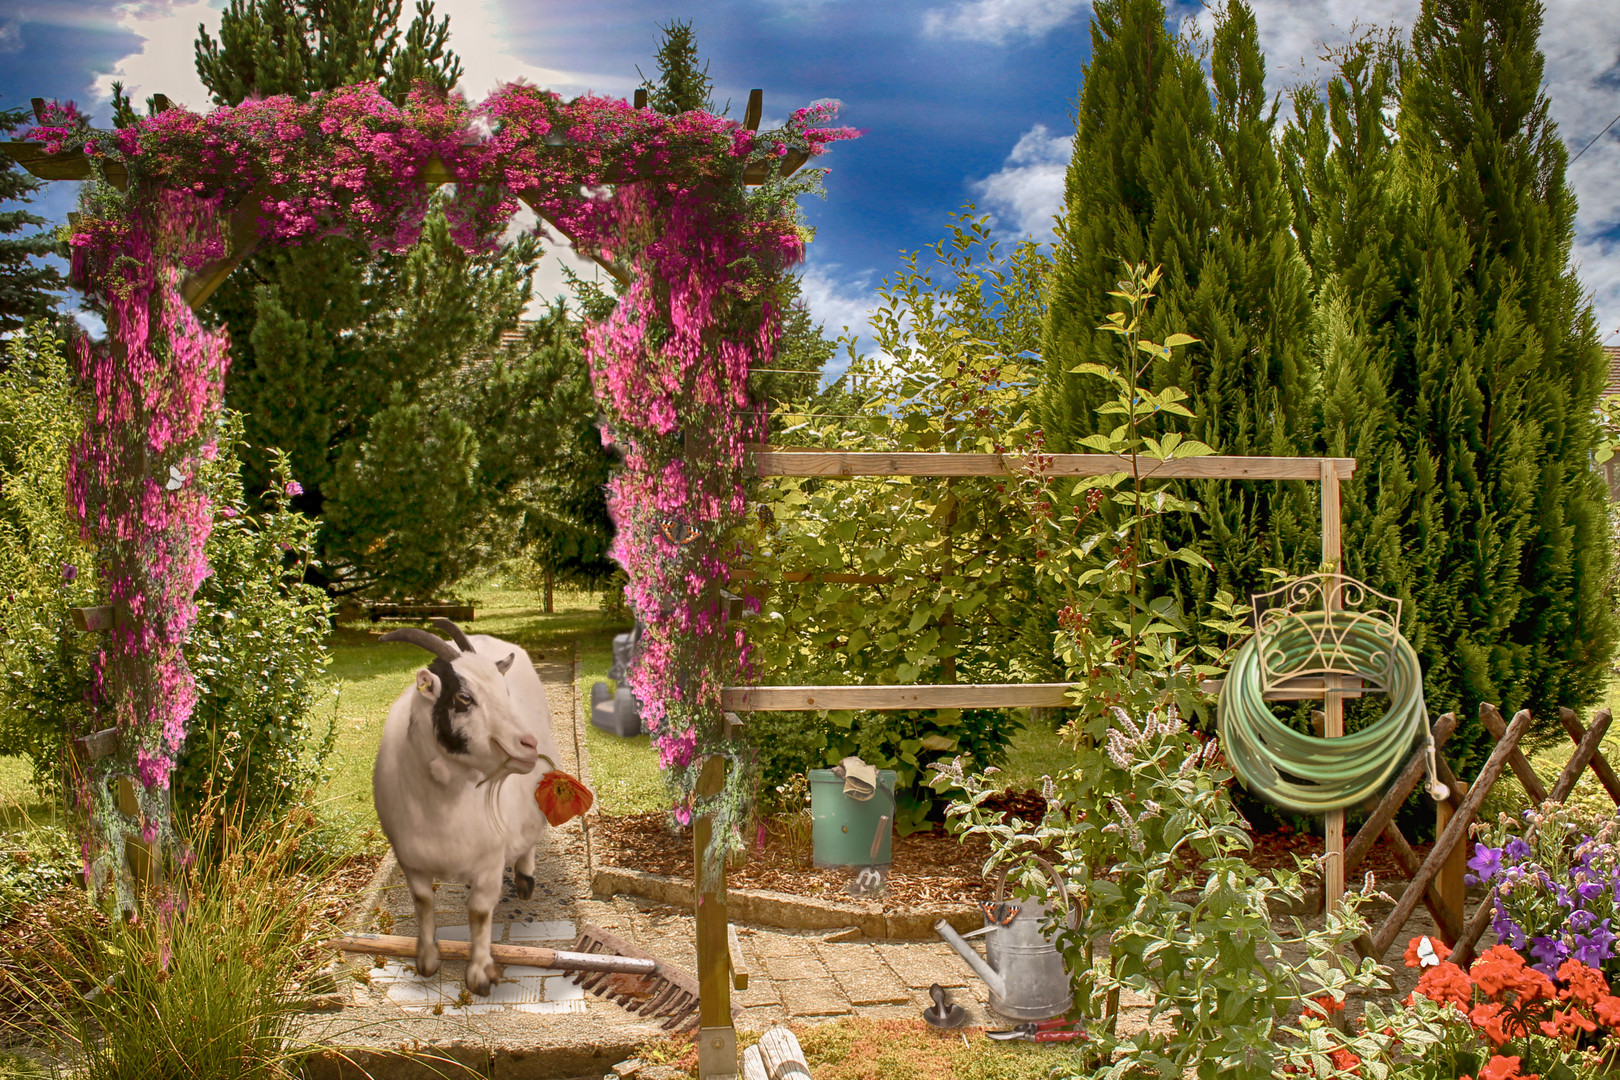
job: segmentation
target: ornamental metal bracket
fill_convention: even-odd
[[[1358,677],[1386,690],[1398,640],[1403,601],[1378,592],[1359,580],[1335,574],[1317,574],[1296,579],[1274,590],[1251,597],[1264,692],[1278,691],[1287,680],[1306,675],[1342,675]],[[1346,653],[1344,643],[1352,634],[1369,635],[1384,646],[1370,656],[1353,658]],[[1313,646],[1307,651],[1298,651],[1298,630],[1303,627]],[[1283,648],[1285,639],[1292,648]]]

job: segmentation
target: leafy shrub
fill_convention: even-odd
[[[938,769],[941,784],[964,793],[949,811],[967,834],[986,836],[992,847],[991,864],[1014,866],[1017,895],[1036,895],[1055,912],[1049,925],[1074,981],[1077,1010],[1088,1019],[1101,1063],[1094,1072],[1071,1067],[1061,1075],[1128,1076],[1269,1079],[1285,1062],[1286,1049],[1278,1044],[1284,1018],[1316,996],[1341,1003],[1348,988],[1377,986],[1382,971],[1371,958],[1354,968],[1336,956],[1367,930],[1354,896],[1317,930],[1279,931],[1271,917],[1272,908],[1304,896],[1299,872],[1257,870],[1243,858],[1253,844],[1229,793],[1230,771],[1218,765],[1215,743],[1202,743],[1173,715],[1148,715],[1139,722],[1117,709],[1105,751],[1121,780],[1098,786],[1084,763],[1047,782],[1044,819],[1034,825],[981,808],[997,791],[982,773],[967,772],[959,762]],[[1129,989],[1153,1000],[1148,1029],[1123,1039],[1113,1030],[1120,992]],[[1030,857],[1038,853],[1055,865],[1065,884],[1056,884]],[[1064,912],[1073,908],[1078,929],[1064,928]]]
[[[213,776],[215,792],[254,807],[276,809],[319,782],[335,737],[335,714],[328,720],[324,737],[316,743],[311,719],[323,671],[332,659],[325,643],[334,609],[325,591],[303,580],[312,560],[317,524],[289,505],[301,488],[291,475],[288,456],[275,448],[269,451],[271,485],[262,498],[249,503],[241,484],[239,417],[229,413],[224,422],[221,453],[202,476],[216,507],[216,520],[206,548],[212,573],[198,590],[198,617],[184,653],[198,683],[198,700],[174,783],[182,801],[194,800]]]
[[[1021,622],[1034,599],[1029,546],[1001,483],[992,478],[893,478],[842,480],[785,477],[760,480],[755,493],[762,511],[752,545],[760,572],[773,584],[749,638],[765,680],[789,683],[888,684],[1014,681]],[[1026,428],[1043,307],[1040,287],[1050,261],[1032,241],[1003,254],[991,239],[987,220],[965,213],[928,253],[937,267],[926,267],[916,252],[882,285],[872,331],[884,360],[854,356],[840,392],[807,407],[801,422],[786,431],[794,445],[861,451],[1005,452]],[[923,826],[936,797],[922,781],[929,762],[968,749],[982,762],[994,761],[1018,725],[1012,714],[937,712],[832,713],[813,723],[818,735],[775,746],[755,737],[770,774],[833,764],[852,753],[899,774],[897,829],[903,834]]]
[[[71,888],[80,878],[81,865],[76,845],[66,829],[58,825],[34,825],[19,831],[6,833],[3,843],[8,850],[0,855],[0,924],[4,924],[24,905],[40,901],[61,890]]]
[[[96,602],[94,556],[81,541],[65,505],[68,447],[79,433],[81,421],[61,343],[47,324],[39,321],[7,341],[4,370],[0,370],[0,601],[0,754],[27,756],[35,766],[35,782],[44,790],[57,789],[68,732],[88,727],[86,700],[88,664],[96,638],[73,630],[68,608]]]
[[[206,550],[212,572],[198,591],[199,615],[184,654],[198,682],[198,701],[175,781],[181,801],[194,797],[212,772],[250,804],[278,805],[316,781],[332,736],[310,753],[310,715],[328,656],[324,645],[331,609],[323,592],[303,583],[316,524],[290,508],[288,500],[299,487],[289,474],[285,455],[272,450],[274,484],[257,513],[249,514],[240,479],[240,421],[229,414],[222,423],[218,455],[200,475],[219,511]],[[68,609],[97,603],[94,553],[81,539],[66,510],[65,479],[68,454],[82,422],[61,343],[40,323],[10,340],[0,382],[0,643],[0,753],[26,755],[34,763],[36,782],[48,790],[60,783],[68,735],[88,731],[96,720],[86,708],[89,664],[98,636],[74,631]]]

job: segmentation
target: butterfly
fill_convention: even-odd
[[[165,485],[165,490],[172,491],[178,490],[185,485],[185,477],[176,466],[172,465],[169,468],[169,477]]]
[[[1417,951],[1420,969],[1432,966],[1439,966],[1441,960],[1430,937],[1424,936],[1419,939]]]

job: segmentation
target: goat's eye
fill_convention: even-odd
[[[454,700],[456,705],[461,708],[468,708],[472,706],[473,700],[470,695],[463,691],[457,693]]]

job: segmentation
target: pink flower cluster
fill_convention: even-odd
[[[221,245],[218,200],[163,190],[132,218],[95,221],[74,235],[72,275],[76,284],[106,304],[110,340],[96,345],[81,337],[77,351],[79,374],[89,389],[87,423],[69,462],[68,500],[86,538],[97,543],[110,601],[123,616],[106,636],[93,673],[95,694],[136,743],[133,765],[144,789],[143,830],[157,829],[160,815],[151,792],[165,789],[196,701],[195,684],[180,651],[195,617],[194,591],[208,573],[204,548],[214,516],[206,498],[191,482],[199,458],[209,455],[229,351],[225,334],[204,329],[179,293],[182,269]]]

